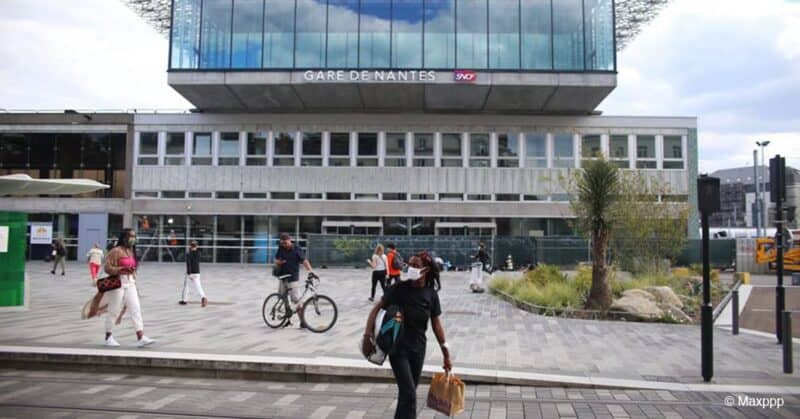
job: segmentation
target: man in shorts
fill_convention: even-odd
[[[310,272],[314,272],[310,263],[306,258],[303,251],[298,247],[293,244],[293,240],[289,234],[283,233],[280,237],[280,244],[275,256],[275,263],[279,268],[280,276],[291,275],[287,278],[279,281],[279,293],[283,293],[288,287],[288,293],[293,305],[296,306],[295,310],[302,320],[301,292],[300,288],[302,284],[299,279],[300,263]],[[301,328],[306,326],[301,322]]]

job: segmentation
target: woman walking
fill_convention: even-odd
[[[380,284],[382,291],[385,293],[388,263],[386,255],[384,253],[384,246],[378,243],[371,258],[367,260],[372,269],[372,277],[371,296],[368,301],[374,301],[375,293],[377,284]]]
[[[64,276],[65,274],[65,265],[66,249],[63,242],[63,239],[56,239],[58,240],[53,240],[51,245],[52,249],[52,255],[54,259],[54,263],[51,272],[51,274],[55,275],[57,266],[60,264],[61,268],[61,275]]]
[[[93,285],[95,285],[97,280],[99,270],[102,264],[104,253],[100,247],[99,243],[94,243],[93,248],[89,250],[86,256],[88,262],[90,274],[92,281]]]
[[[136,282],[138,263],[135,253],[136,234],[131,228],[126,228],[121,233],[116,245],[108,254],[104,267],[106,273],[113,276],[118,275],[121,282],[121,288],[106,291],[104,297],[108,304],[108,314],[106,318],[106,326],[105,341],[107,346],[119,346],[113,335],[113,328],[115,321],[119,316],[124,304],[125,311],[129,311],[138,341],[138,346],[143,347],[156,342],[144,335],[141,308]]]
[[[423,365],[426,351],[426,333],[429,320],[444,357],[443,369],[448,372],[452,369],[449,347],[445,341],[445,332],[441,322],[441,309],[438,293],[433,289],[440,272],[428,253],[424,252],[408,260],[408,273],[405,279],[387,289],[385,295],[373,308],[368,317],[362,350],[365,353],[372,353],[374,348],[374,338],[373,334],[376,317],[380,309],[397,304],[403,317],[403,332],[395,347],[394,352],[389,354],[390,363],[398,386],[398,400],[394,419],[416,418],[417,407],[416,398],[416,391]]]

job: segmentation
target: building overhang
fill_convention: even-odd
[[[211,112],[472,112],[480,113],[565,114],[589,114],[616,88],[617,73],[542,73],[520,72],[399,70],[311,70],[306,71],[171,71],[168,75],[168,84],[201,110]]]

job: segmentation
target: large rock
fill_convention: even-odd
[[[670,287],[664,286],[655,286],[644,289],[646,291],[654,296],[656,301],[659,306],[674,306],[679,308],[683,308],[683,303],[681,300]]]
[[[665,315],[669,315],[680,323],[693,323],[693,319],[680,309],[676,306],[669,305],[671,306],[661,307]]]
[[[642,320],[656,320],[662,317],[664,313],[662,309],[658,307],[653,296],[645,291],[641,290],[630,290],[623,293],[622,297],[613,301],[610,310],[625,313],[634,318]]]

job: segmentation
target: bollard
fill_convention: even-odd
[[[782,339],[783,351],[783,370],[785,374],[793,374],[793,347],[791,319],[791,311],[782,311],[782,333],[783,341]]]
[[[732,290],[732,302],[731,300],[732,308],[732,335],[739,335],[739,296],[738,289]]]

